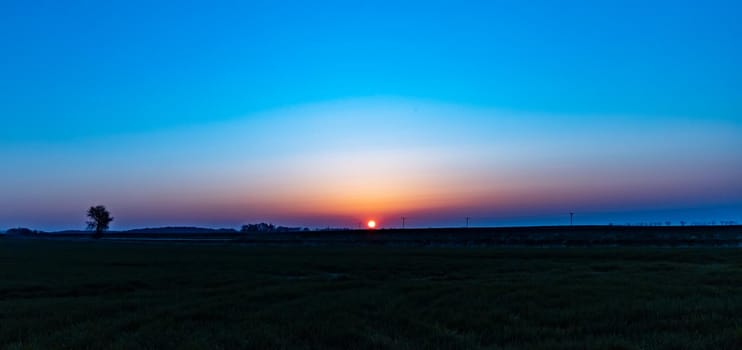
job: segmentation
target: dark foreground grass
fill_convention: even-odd
[[[343,248],[313,247],[266,248],[262,247],[34,241],[0,239],[0,347],[8,349],[272,349],[480,349],[742,349],[742,251],[734,249],[494,249],[354,247]]]

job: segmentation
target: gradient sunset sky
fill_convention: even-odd
[[[402,216],[409,217],[408,227],[463,226],[468,215],[473,226],[567,224],[572,210],[577,224],[742,221],[742,5],[737,1],[177,1],[10,1],[0,2],[0,229],[21,226],[48,230],[84,228],[85,212],[90,205],[105,204],[116,218],[111,229],[172,225],[231,227],[262,221],[291,226],[352,227],[374,218],[383,227],[398,227]]]

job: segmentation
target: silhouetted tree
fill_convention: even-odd
[[[99,205],[98,206],[90,207],[87,213],[87,217],[91,219],[91,220],[87,222],[88,229],[95,230],[94,238],[98,238],[102,237],[104,231],[108,229],[110,224],[114,218],[110,216],[110,214],[105,206]]]

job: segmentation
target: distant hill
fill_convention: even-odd
[[[145,228],[120,231],[108,231],[103,235],[108,236],[141,235],[201,235],[218,234],[222,235],[237,234],[238,230],[225,228],[218,229],[194,227],[156,227],[154,228]],[[93,233],[88,230],[63,230],[65,231],[43,232],[33,231],[40,235],[51,236],[67,236],[90,235]],[[15,233],[10,231],[7,233]]]
[[[118,232],[124,234],[206,234],[215,233],[222,234],[237,233],[237,231],[233,229],[228,229],[224,228],[220,229],[216,229],[193,227],[161,227],[159,228],[150,228],[136,229],[125,231]]]

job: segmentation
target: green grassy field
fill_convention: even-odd
[[[264,247],[47,241],[0,239],[0,347],[8,349],[266,349],[428,349],[742,349],[742,251],[734,249],[629,249],[401,248],[379,247]]]

